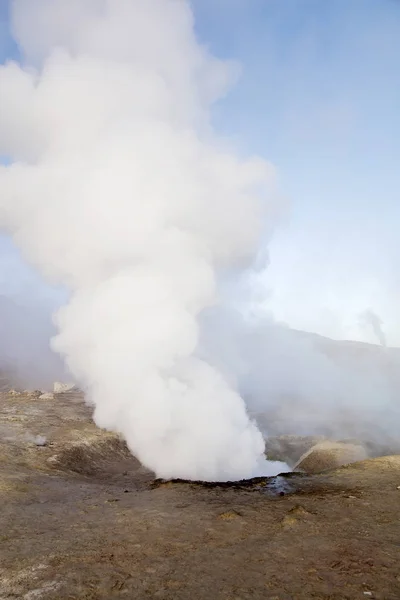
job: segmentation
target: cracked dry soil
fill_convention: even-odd
[[[98,430],[91,421],[89,411],[77,393],[58,396],[53,400],[3,394],[0,405],[0,599],[44,600],[83,599],[97,600],[158,598],[176,600],[240,600],[255,599],[278,600],[322,600],[363,599],[400,600],[400,456],[373,459],[319,475],[310,476],[294,474],[276,479],[256,480],[229,485],[204,485],[195,483],[154,481],[153,475],[141,467],[116,437]],[[36,447],[34,440],[37,435],[47,436],[48,445]]]

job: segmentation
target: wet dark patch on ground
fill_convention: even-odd
[[[173,479],[169,480],[159,479],[154,480],[151,486],[153,489],[164,486],[181,485],[187,485],[196,488],[225,490],[252,491],[260,491],[274,495],[283,495],[295,490],[294,481],[303,477],[303,474],[295,473],[285,473],[280,475],[271,477],[257,477],[235,481],[215,482],[200,481],[180,479]]]

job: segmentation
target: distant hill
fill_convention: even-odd
[[[9,381],[9,385],[30,389],[51,387],[54,380],[63,379],[64,369],[61,359],[52,352],[49,343],[56,331],[51,319],[51,314],[42,307],[31,304],[25,306],[6,296],[0,296],[0,371],[3,375],[0,385],[7,386]]]

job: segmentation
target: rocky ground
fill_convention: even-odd
[[[137,598],[228,600],[262,599],[271,600],[320,600],[365,599],[398,600],[400,596],[400,456],[379,457],[336,468],[344,460],[365,458],[356,442],[343,455],[336,445],[326,448],[326,439],[286,437],[268,441],[267,455],[286,460],[303,471],[275,478],[220,485],[154,481],[153,475],[138,464],[118,438],[98,430],[92,422],[79,392],[51,395],[1,393],[0,411],[0,599],[39,600]]]

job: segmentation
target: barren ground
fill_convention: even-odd
[[[0,599],[46,600],[71,599],[160,598],[175,600],[241,600],[254,599],[279,600],[322,600],[363,599],[400,600],[400,456],[377,458],[313,477],[299,474],[233,485],[207,486],[182,482],[155,482],[152,474],[142,469],[117,438],[96,429],[79,395],[69,394],[50,400],[3,394],[0,403]],[[34,437],[39,434],[47,436],[48,446],[35,446]]]

